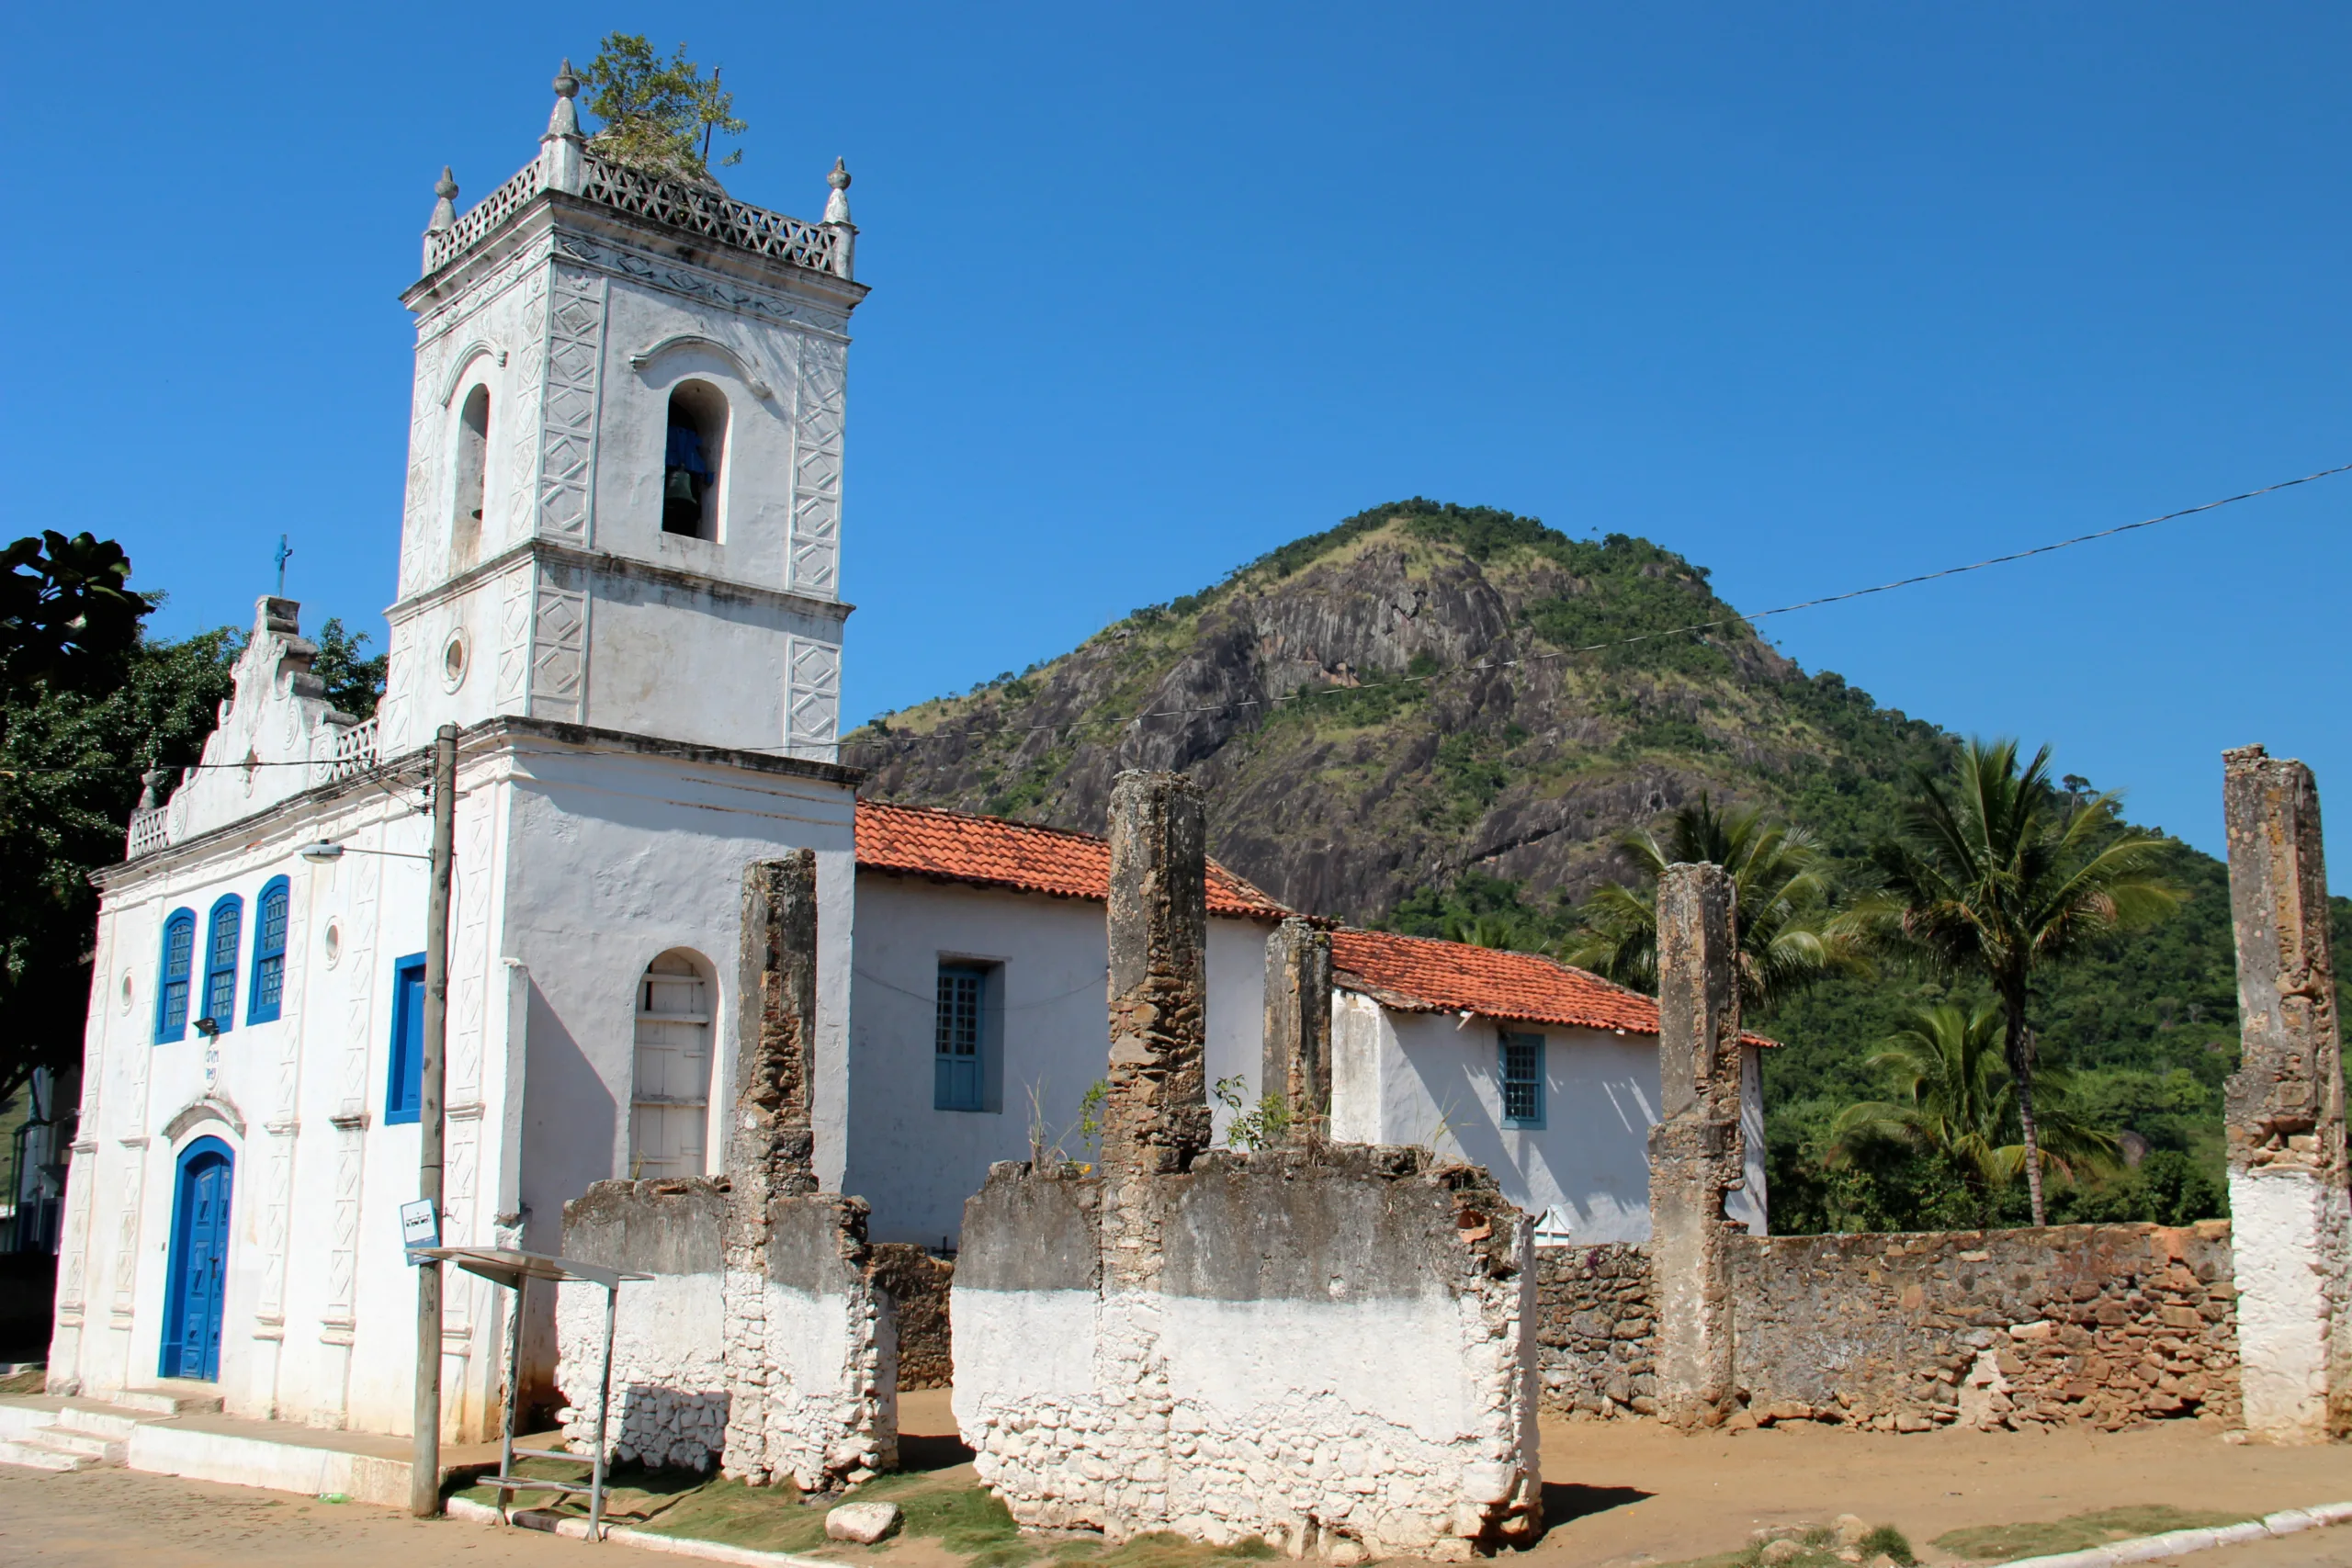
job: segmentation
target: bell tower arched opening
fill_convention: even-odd
[[[483,520],[486,473],[489,445],[490,392],[488,386],[477,385],[469,391],[461,407],[456,433],[454,507],[451,532],[451,570],[459,570],[473,565],[479,556]]]
[[[718,538],[720,484],[729,412],[725,395],[707,381],[688,380],[680,383],[672,392],[668,403],[662,526],[664,533],[712,540]]]

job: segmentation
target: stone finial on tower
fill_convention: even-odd
[[[844,280],[854,280],[854,249],[857,231],[851,219],[851,211],[846,192],[853,180],[842,158],[837,157],[835,167],[827,175],[831,191],[822,220],[823,225],[832,231],[834,243],[831,259],[833,272]]]
[[[454,227],[456,220],[454,200],[460,189],[454,179],[451,167],[446,164],[443,173],[434,186],[436,201],[428,224],[428,232],[445,231]]]
[[[456,215],[454,202],[459,189],[449,166],[446,165],[434,188],[437,197],[424,234],[423,267],[428,274],[435,266],[435,236],[447,232],[456,226]]]
[[[566,57],[552,82],[557,97],[547,130],[542,138],[541,179],[545,187],[579,195],[584,186],[585,141],[582,133],[575,101],[582,82]]]
[[[578,137],[581,133],[575,100],[581,83],[567,56],[562,62],[551,84],[558,96],[546,134],[552,137]]]
[[[836,165],[828,175],[827,182],[831,189],[822,221],[828,224],[848,225],[853,221],[846,192],[854,178],[845,168],[845,158],[837,157]]]

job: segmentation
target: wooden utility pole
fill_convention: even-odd
[[[438,1230],[443,1193],[448,939],[453,865],[458,726],[445,723],[436,731],[432,767],[432,836],[421,1060],[419,1200],[431,1203]],[[443,1314],[441,1260],[419,1259],[411,1499],[412,1513],[421,1518],[440,1513],[439,1473]]]

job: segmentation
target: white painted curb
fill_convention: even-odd
[[[656,1534],[616,1525],[606,1525],[604,1539],[656,1551],[752,1568],[842,1568],[840,1562]],[[587,1520],[533,1509],[516,1509],[508,1516],[513,1526],[582,1540],[589,1539]],[[493,1525],[503,1522],[495,1506],[452,1496],[444,1505],[449,1517]]]
[[[2277,1511],[2259,1520],[2213,1529],[2184,1529],[2127,1540],[2076,1551],[2010,1561],[2005,1568],[2117,1568],[2120,1565],[2159,1561],[2206,1550],[2289,1535],[2311,1529],[2352,1523],[2352,1502]]]

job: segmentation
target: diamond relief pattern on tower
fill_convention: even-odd
[[[786,704],[786,750],[791,756],[831,761],[835,758],[839,708],[840,648],[808,638],[789,638]]]
[[[531,696],[533,716],[584,723],[585,658],[587,602],[585,593],[542,582],[538,587],[533,639]]]
[[[503,580],[493,699],[496,708],[503,713],[524,713],[527,705],[531,655],[533,572],[528,566],[510,573]]]
[[[601,277],[568,269],[557,269],[549,297],[541,426],[542,434],[538,488],[538,531],[544,536],[584,546],[589,542],[598,375],[605,311],[605,283]]]
[[[845,351],[841,344],[808,335],[801,340],[797,393],[794,487],[789,588],[819,597],[834,598],[838,592],[838,561],[845,382]]]

